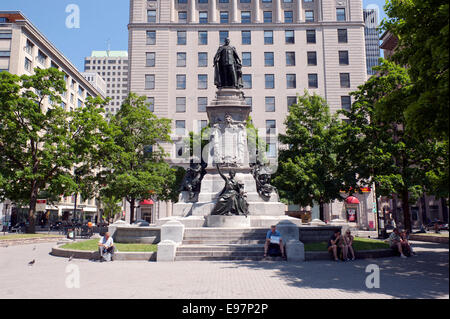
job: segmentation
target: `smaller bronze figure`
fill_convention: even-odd
[[[255,180],[257,188],[258,193],[260,197],[267,201],[270,200],[271,196],[272,193],[277,191],[275,187],[271,185],[270,186],[271,179],[271,175],[264,171],[264,166],[258,159],[255,164],[251,165],[252,167],[252,174]]]
[[[235,172],[230,170],[228,178],[221,171],[219,165],[217,165],[218,172],[225,182],[225,186],[221,193],[220,193],[218,201],[213,210],[211,215],[225,215],[229,216],[236,215],[241,215],[248,216],[248,204],[247,202],[243,184],[236,181],[235,178]]]
[[[196,195],[200,192],[200,188],[202,179],[206,172],[204,165],[199,163],[195,163],[191,162],[189,167],[186,171],[180,190],[181,191],[187,191],[189,194],[189,200],[191,201],[195,200]]]
[[[215,75],[215,84],[217,88],[234,88],[239,89],[243,87],[242,76],[242,63],[239,57],[235,48],[229,45],[231,41],[226,37],[224,45],[219,47],[214,59]]]

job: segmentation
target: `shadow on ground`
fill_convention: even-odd
[[[248,268],[272,270],[277,269],[277,276],[291,286],[302,288],[328,289],[333,288],[348,292],[360,292],[389,295],[393,298],[448,298],[449,290],[449,246],[440,244],[418,242],[414,244],[414,249],[418,252],[418,256],[402,259],[398,257],[394,257],[375,259],[357,260],[350,262],[318,261],[309,261],[301,263],[278,262],[239,261],[227,263],[223,268],[248,267]],[[380,269],[380,288],[374,288],[370,289],[366,287],[366,277],[371,274],[366,272],[366,267],[370,264],[378,265]]]

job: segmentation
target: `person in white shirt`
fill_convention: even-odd
[[[100,255],[100,260],[103,261],[110,261],[112,260],[112,256],[114,252],[114,243],[112,238],[109,233],[110,232],[106,232],[104,236],[100,239],[98,244]]]

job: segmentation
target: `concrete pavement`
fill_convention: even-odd
[[[54,257],[48,254],[54,244],[47,243],[0,248],[0,298],[154,298],[169,299],[174,298],[191,299],[228,298],[232,299],[317,298],[449,298],[449,274],[448,245],[416,242],[414,247],[420,256],[403,259],[397,257],[367,260],[358,260],[351,262],[313,261],[300,263],[239,261],[235,262],[186,262],[164,263],[133,261],[117,261],[110,263],[102,263],[83,260],[74,260],[70,262],[64,258]],[[366,267],[371,264],[378,265],[380,270],[380,288],[368,289],[365,284],[367,275]],[[37,260],[33,266],[28,266],[28,261]]]

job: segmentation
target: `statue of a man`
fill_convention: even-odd
[[[230,43],[229,38],[226,38],[223,46],[220,46],[216,54],[214,59],[215,75],[215,84],[217,88],[225,88],[225,87],[238,89],[243,87],[242,80],[242,64],[240,59],[235,48],[229,45]]]

